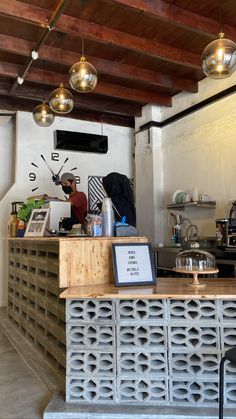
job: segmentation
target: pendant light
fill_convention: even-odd
[[[64,88],[64,87],[63,83],[60,83],[60,87],[54,90],[51,94],[49,98],[49,104],[51,109],[56,113],[62,114],[66,114],[72,111],[74,104],[73,97],[70,91]]]
[[[44,102],[43,103],[35,107],[33,111],[33,117],[36,124],[42,127],[46,127],[50,126],[54,122],[55,116],[49,106]]]
[[[51,94],[49,98],[49,104],[51,109],[56,113],[62,114],[66,114],[72,111],[74,104],[73,96],[69,90],[65,89],[63,83],[60,83],[60,87],[54,90]],[[62,65],[62,45],[61,47],[61,67]]]
[[[222,31],[221,17],[222,13],[222,5],[220,0],[219,3],[219,10],[220,20],[219,18],[220,28],[219,39],[212,41],[204,50],[202,56],[202,68],[205,75],[211,78],[216,79],[221,79],[229,77],[232,74],[236,67],[236,44],[231,40],[224,38],[224,34]]]
[[[33,111],[33,118],[37,125],[41,126],[42,127],[49,127],[54,122],[55,116],[50,108],[46,103],[44,99],[43,102],[35,107]],[[45,83],[45,62],[44,60],[43,73],[43,80]]]
[[[82,19],[82,34],[81,38],[82,46],[82,55],[79,62],[75,63],[69,70],[69,81],[72,88],[77,91],[83,93],[87,93],[93,91],[97,84],[98,74],[96,69],[91,63],[87,62],[84,53],[84,33],[83,10],[83,0],[82,1],[82,13],[81,11]]]

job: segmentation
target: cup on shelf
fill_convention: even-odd
[[[199,196],[200,202],[208,202],[209,200],[209,195],[205,193],[200,194],[200,198]]]
[[[198,189],[196,188],[189,188],[187,191],[189,195],[189,199],[190,197],[189,201],[196,202],[197,202],[199,198],[198,193]]]

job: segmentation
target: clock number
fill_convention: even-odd
[[[35,181],[36,179],[36,174],[32,172],[30,173],[29,174],[29,180],[31,181]]]
[[[75,176],[76,182],[76,184],[79,184],[80,182],[80,176]]]
[[[59,153],[53,152],[51,154],[51,160],[54,161],[59,161]]]

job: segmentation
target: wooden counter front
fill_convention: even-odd
[[[199,282],[202,284],[207,284],[203,287],[196,287],[191,285],[192,278],[158,278],[157,284],[155,286],[123,287],[116,287],[112,284],[86,285],[88,286],[70,287],[68,288],[60,294],[60,298],[72,299],[89,298],[102,299],[106,298],[123,299],[164,299],[162,298],[172,299],[236,299],[236,278],[204,278]]]
[[[45,262],[48,260],[47,255],[51,247],[57,247],[58,256],[59,278],[59,287],[64,288],[74,286],[88,285],[108,283],[112,283],[114,279],[112,261],[112,243],[148,243],[147,237],[73,237],[54,237],[30,238],[26,237],[24,238],[9,238],[9,242],[15,242],[19,245],[31,249],[35,249],[35,256],[36,258],[44,252],[45,254]]]

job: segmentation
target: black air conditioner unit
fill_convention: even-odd
[[[108,137],[103,135],[92,134],[80,132],[74,132],[61,130],[57,130],[54,132],[55,136],[54,141],[55,149],[64,150],[83,152],[102,153],[106,153],[108,149]]]

